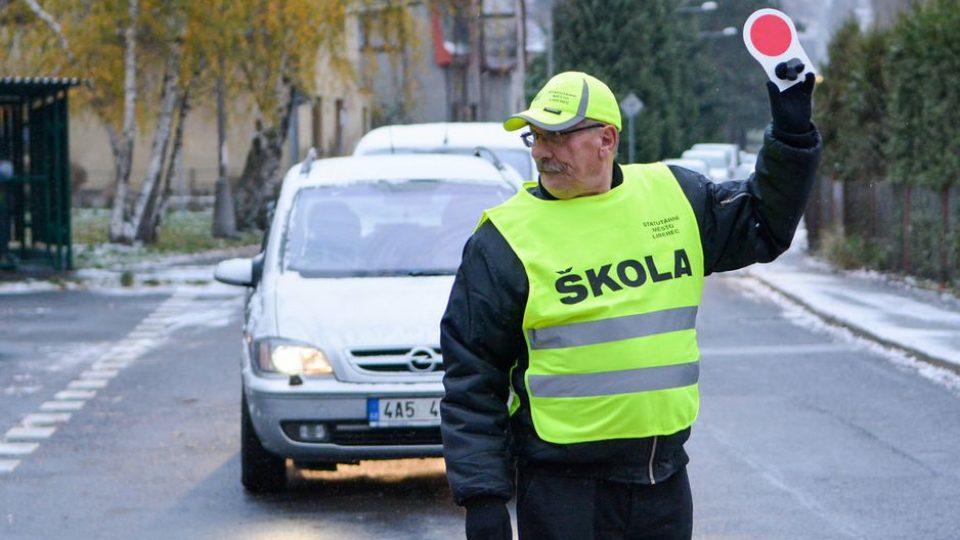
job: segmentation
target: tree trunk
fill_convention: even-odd
[[[145,242],[153,242],[157,240],[159,227],[168,206],[172,189],[172,181],[174,177],[182,173],[182,154],[184,125],[190,109],[190,88],[183,90],[178,98],[176,126],[174,133],[171,152],[169,157],[162,187],[156,199],[148,206],[148,210],[143,222],[143,233],[140,238]]]
[[[136,50],[137,34],[136,29],[139,16],[139,0],[129,0],[128,11],[129,20],[124,32],[124,103],[122,136],[118,138],[114,131],[110,129],[115,162],[115,188],[109,235],[111,242],[117,242],[132,237],[132,231],[128,231],[126,200],[133,155],[134,142],[136,134],[136,114],[135,107],[137,95],[136,74]]]
[[[178,91],[181,47],[175,43],[174,49],[168,57],[164,72],[161,94],[160,109],[151,150],[151,154],[147,169],[141,184],[141,190],[135,205],[132,218],[128,227],[123,228],[125,235],[122,241],[132,242],[133,240],[150,241],[155,237],[155,232],[150,230],[147,217],[156,206],[156,202],[161,186],[160,181],[167,155],[176,104],[179,100],[180,95]]]
[[[908,183],[905,188],[904,197],[904,202],[902,226],[902,255],[901,268],[904,273],[909,273],[910,269],[910,258],[909,254],[910,238],[910,214],[912,186]]]
[[[940,253],[940,275],[941,287],[946,287],[950,277],[950,270],[948,265],[950,246],[950,230],[949,207],[949,197],[950,189],[948,185],[941,189],[941,230]]]
[[[279,174],[281,166],[282,150],[287,134],[294,101],[294,88],[288,83],[282,83],[286,93],[274,115],[272,125],[266,126],[258,119],[236,194],[237,224],[239,229],[246,230],[256,227],[265,230],[269,222],[268,213],[268,203],[276,199],[282,179]]]
[[[223,76],[217,78],[216,88],[218,143],[218,177],[216,186],[215,201],[212,228],[212,236],[216,238],[230,238],[236,236],[236,213],[230,185],[227,176],[227,124],[225,100],[226,91]],[[221,74],[223,62],[221,58]]]

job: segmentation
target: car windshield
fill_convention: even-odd
[[[454,274],[459,265],[462,248],[478,221],[483,210],[496,205],[513,195],[515,189],[506,183],[424,180],[362,182],[340,185],[309,187],[298,191],[285,229],[282,259],[283,269],[297,272],[306,277],[394,276]]]
[[[529,150],[518,149],[492,148],[488,147],[504,163],[514,168],[524,180],[536,180],[532,166],[531,156]],[[379,149],[369,152],[370,155],[395,154],[439,153],[444,154],[467,155],[474,155],[475,147],[406,148],[402,147],[395,147],[391,149]]]

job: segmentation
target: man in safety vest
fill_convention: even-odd
[[[620,166],[615,160],[622,125],[617,100],[604,82],[581,72],[564,72],[547,81],[528,108],[504,121],[506,130],[529,129],[521,136],[531,149],[541,176],[505,203],[487,210],[466,246],[441,326],[445,395],[441,403],[442,432],[448,477],[456,503],[465,506],[468,539],[510,539],[511,525],[506,503],[513,495],[516,469],[518,526],[521,539],[691,538],[692,502],[683,447],[698,412],[699,355],[695,325],[705,275],[773,260],[789,247],[813,183],[820,152],[820,137],[811,122],[812,76],[781,93],[773,83],[768,84],[773,119],[750,179],[717,184],[690,170],[658,163]]]

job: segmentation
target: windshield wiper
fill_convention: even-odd
[[[448,275],[452,275],[456,273],[450,270],[436,269],[425,269],[423,270],[411,270],[406,273],[406,275],[413,276],[431,276]]]

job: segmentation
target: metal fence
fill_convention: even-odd
[[[955,187],[944,191],[883,181],[838,182],[828,178],[819,178],[805,215],[811,248],[822,251],[831,249],[830,243],[843,242],[850,256],[859,257],[859,265],[932,279],[945,284],[960,284],[960,190]]]

